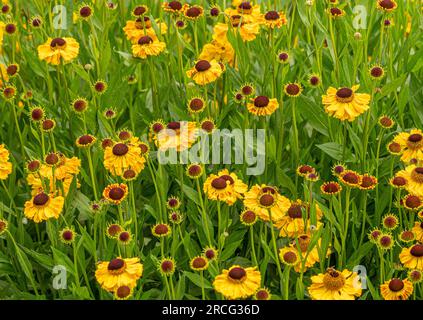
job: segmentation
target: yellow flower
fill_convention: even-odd
[[[279,103],[278,105],[277,99],[269,99],[268,97],[264,96],[258,96],[253,99],[251,99],[251,102],[247,104],[247,108],[249,112],[255,115],[260,116],[265,116],[270,115],[274,112],[279,108]]]
[[[128,143],[117,142],[112,146],[107,147],[104,151],[104,165],[107,170],[113,175],[122,177],[126,169],[132,169],[137,175],[144,169],[146,160],[141,154],[141,150],[139,146]]]
[[[308,289],[310,295],[313,300],[355,300],[356,297],[360,297],[362,293],[360,282],[356,280],[358,275],[346,269],[341,272],[331,268],[326,271],[326,273],[311,277],[312,283]]]
[[[397,3],[393,0],[378,0],[377,3],[377,9],[382,10],[380,11],[390,12],[396,9],[397,7]]]
[[[279,194],[276,188],[268,185],[263,184],[261,185],[254,185],[249,191],[244,194],[244,206],[249,209],[253,210],[262,220],[266,221],[270,221],[270,216],[273,222],[279,221],[287,212],[290,206],[290,201],[285,197]]]
[[[423,197],[423,167],[419,167],[415,165],[410,165],[405,168],[405,170],[400,170],[402,171],[398,172],[396,176],[402,177],[406,179],[407,183],[405,186],[405,188],[410,194],[418,196]]]
[[[153,27],[151,21],[148,17],[144,16],[143,18],[139,18],[136,20],[131,20],[127,21],[125,26],[123,30],[128,40],[133,43],[137,43],[140,38],[144,36],[156,37],[156,32]],[[156,23],[158,28],[162,35],[167,33],[167,24],[160,22],[157,18]]]
[[[380,289],[382,296],[385,300],[407,300],[413,292],[413,284],[407,279],[403,280],[396,278],[390,279],[392,280],[387,280],[384,284],[380,285]]]
[[[205,44],[199,56],[199,60],[203,60],[210,61],[215,60],[220,62],[227,63],[232,66],[234,66],[234,62],[235,52],[232,46],[229,41],[225,38],[220,40],[214,39],[209,43]]]
[[[204,193],[212,200],[216,200],[225,202],[229,205],[233,205],[237,200],[237,199],[241,199],[243,194],[248,190],[248,186],[239,179],[235,173],[231,173],[226,169],[225,169],[218,172],[218,175],[212,174],[208,177],[204,183],[203,188]]]
[[[4,83],[9,81],[9,77],[6,66],[2,63],[0,63],[0,88],[4,86],[3,85]],[[0,47],[1,45],[1,40],[0,42]]]
[[[185,11],[189,6],[189,4],[183,4],[179,1],[172,1],[168,2],[164,2],[162,5],[163,10],[167,12],[176,13],[181,13]]]
[[[126,286],[130,288],[134,288],[138,279],[142,276],[143,270],[143,265],[139,262],[139,258],[131,258],[123,259],[119,257],[110,261],[101,262],[97,265],[97,269],[95,273],[96,278],[101,287],[106,290],[110,292],[115,292],[118,288],[122,286]]]
[[[12,164],[9,160],[9,151],[5,148],[3,144],[0,144],[0,180],[5,180],[12,172]]]
[[[30,219],[37,223],[53,218],[57,219],[62,211],[64,203],[64,198],[61,196],[54,197],[52,194],[49,195],[43,192],[41,192],[36,195],[29,201],[26,201],[24,211],[25,216]]]
[[[126,184],[120,183],[122,184],[113,184],[109,185],[104,189],[103,193],[103,197],[113,204],[118,205],[123,201],[124,201],[128,194],[128,188]]]
[[[399,256],[401,262],[406,268],[423,270],[423,244],[416,244],[408,248],[403,248]]]
[[[285,15],[284,12],[270,11],[268,11],[268,12],[262,15],[261,19],[262,23],[268,27],[273,29],[276,28],[280,28],[288,23]]]
[[[418,129],[412,129],[409,133],[405,132],[400,133],[393,139],[393,143],[398,144],[400,149],[401,159],[404,163],[408,163],[414,159],[418,161],[423,161],[423,132]]]
[[[215,60],[207,61],[209,60],[200,60],[196,62],[195,66],[186,72],[187,76],[195,81],[196,84],[201,85],[205,85],[214,82],[218,78],[219,78],[223,71],[219,63]]]
[[[147,35],[140,37],[137,42],[137,43],[132,45],[132,52],[134,57],[138,57],[142,59],[146,59],[149,56],[157,56],[165,50],[166,46],[167,45],[163,42],[159,41],[157,37],[154,35]]]
[[[325,112],[334,117],[338,119],[343,120],[353,121],[357,117],[369,109],[369,103],[371,98],[369,94],[364,94],[356,93],[360,85],[356,85],[351,88],[344,87],[337,89],[332,87],[328,87],[327,94],[322,96],[322,102],[325,108]]]
[[[292,247],[296,249],[301,258],[301,262],[297,264],[294,268],[296,272],[301,272],[301,269],[304,273],[308,268],[312,267],[316,263],[320,261],[319,253],[318,249],[321,245],[321,239],[318,240],[317,244],[314,245],[313,248],[310,248],[311,236],[305,233],[298,236],[291,244]],[[330,250],[328,250],[326,255],[330,255]],[[302,270],[302,265],[304,262],[304,269]]]
[[[166,151],[174,148],[177,152],[182,151],[190,148],[196,140],[198,131],[195,122],[183,121],[168,122],[166,129],[162,130],[156,135],[153,138],[160,151]]]
[[[306,233],[311,226],[310,216],[310,209],[308,203],[303,203],[299,200],[292,202],[290,206],[288,207],[287,214],[282,216],[276,223],[275,225],[280,231],[280,236],[285,237],[296,237],[301,234]],[[316,203],[316,216],[317,222],[316,229],[320,228],[322,224],[320,220],[322,217],[322,211]]]
[[[225,298],[232,299],[247,298],[253,295],[260,287],[261,280],[261,276],[260,272],[256,270],[256,267],[252,268],[243,268],[238,265],[234,265],[228,270],[224,269],[220,275],[216,276],[213,285],[216,291],[222,294]]]
[[[281,262],[289,266],[296,266],[300,262],[300,258],[297,251],[293,248],[289,247],[286,247],[279,250],[279,257]]]
[[[75,39],[68,37],[63,38],[48,38],[46,43],[38,46],[38,56],[40,60],[44,60],[48,63],[54,65],[60,65],[63,59],[63,63],[69,63],[78,56],[79,52],[79,44]]]
[[[230,25],[233,32],[238,33],[243,41],[251,41],[255,40],[260,31],[260,25],[256,22],[246,23],[240,15],[234,15],[229,17],[229,23],[217,23],[214,27],[213,32],[213,39],[227,39],[227,35]]]
[[[234,1],[232,5],[236,8],[228,8],[225,10],[225,14],[229,16],[238,16],[242,17],[243,21],[246,23],[259,23],[261,22],[261,18],[260,5],[256,4],[255,5],[250,1]]]
[[[413,228],[412,227],[412,232],[415,234],[416,238],[416,240],[422,243],[423,243],[423,222],[415,222],[415,224]]]

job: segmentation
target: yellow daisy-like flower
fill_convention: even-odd
[[[3,85],[4,83],[9,81],[9,77],[6,66],[2,63],[0,63],[0,88],[4,86]],[[0,48],[2,47],[1,44],[1,40],[0,43]]]
[[[261,275],[259,271],[257,271],[255,267],[244,268],[238,265],[235,265],[228,269],[229,270],[224,269],[220,275],[216,276],[213,285],[216,291],[222,294],[228,299],[232,299],[247,298],[253,295],[260,287],[261,279]]]
[[[232,16],[237,15],[241,16],[245,23],[261,23],[262,21],[261,16],[260,5],[256,4],[255,3],[254,5],[252,1],[242,1],[237,0],[232,3],[232,5],[236,8],[228,8],[225,10],[225,14],[229,16]]]
[[[393,0],[378,0],[377,3],[377,8],[382,11],[389,12],[390,12],[396,9],[397,7],[397,3]]]
[[[119,287],[114,291],[114,298],[117,300],[127,300],[131,298],[133,294],[133,288],[132,288],[128,286],[124,285]]]
[[[9,152],[2,143],[0,146],[0,180],[5,180],[12,172],[12,164],[9,160],[9,156],[10,156]]]
[[[423,222],[415,222],[415,224],[413,228],[412,227],[412,232],[415,234],[416,238],[416,240],[422,243],[423,243]]]
[[[310,209],[308,203],[302,203],[300,199],[292,202],[288,208],[286,212],[287,214],[283,216],[277,221],[275,225],[280,231],[280,236],[285,237],[296,237],[301,234],[306,233],[311,226],[310,215]],[[322,224],[320,221],[323,215],[321,210],[316,203],[316,216],[317,222],[316,229],[320,228]]]
[[[229,17],[229,23],[218,23],[214,26],[213,33],[213,39],[227,39],[227,34],[230,27],[232,28],[232,31],[239,35],[243,41],[251,41],[255,40],[260,31],[260,24],[256,22],[246,23],[245,18],[238,15],[233,15]]]
[[[51,218],[59,219],[58,218],[63,208],[64,202],[64,198],[61,196],[57,196],[49,195],[43,192],[41,192],[36,195],[30,200],[25,203],[24,213],[27,218],[33,220],[36,224]]]
[[[209,262],[207,258],[202,256],[197,256],[190,260],[190,266],[192,270],[198,271],[202,271],[207,269],[209,265]]]
[[[351,88],[343,87],[338,89],[331,87],[328,88],[326,94],[322,96],[322,102],[324,106],[325,110],[329,115],[338,119],[343,120],[353,121],[360,115],[369,109],[369,105],[371,97],[367,94],[356,93],[360,85],[356,85]]]
[[[344,10],[337,7],[332,7],[327,9],[327,13],[331,16],[330,17],[335,19],[338,18],[345,16],[346,12]]]
[[[357,274],[346,269],[341,272],[331,268],[323,274],[316,275],[311,277],[312,283],[308,289],[310,295],[313,300],[355,300],[356,297],[360,297],[362,293],[360,282],[356,280]]]
[[[423,244],[416,244],[408,248],[403,248],[399,256],[401,262],[406,268],[410,269],[414,269],[423,270]]]
[[[413,284],[407,279],[403,280],[396,278],[390,279],[392,280],[387,280],[384,284],[380,285],[380,289],[382,296],[385,300],[407,300],[413,292]]]
[[[262,23],[268,27],[273,29],[276,28],[280,28],[288,23],[285,15],[284,12],[270,11],[269,11],[261,16],[262,20],[261,18]]]
[[[118,205],[123,201],[124,201],[128,194],[128,188],[126,184],[113,184],[109,185],[104,189],[103,194],[104,198],[108,200],[110,202],[114,204]]]
[[[189,4],[183,4],[179,1],[172,1],[168,2],[164,2],[162,5],[163,10],[167,12],[176,13],[181,13],[185,11],[189,6]]]
[[[418,129],[413,129],[409,132],[404,132],[400,133],[393,139],[393,143],[397,143],[397,150],[398,150],[397,154],[401,154],[401,160],[405,163],[410,163],[411,160],[423,161],[423,134],[422,130]]]
[[[164,152],[170,149],[175,149],[179,152],[188,149],[193,145],[197,138],[198,132],[195,122],[183,121],[174,121],[168,123],[165,129],[160,130],[153,138],[160,151]]]
[[[220,62],[227,63],[232,66],[234,66],[235,51],[229,41],[225,38],[220,40],[214,39],[209,43],[205,44],[199,56],[199,60],[203,60],[210,61],[215,60]]]
[[[95,277],[102,288],[110,292],[115,292],[118,288],[122,286],[126,286],[130,288],[134,288],[138,279],[142,276],[143,270],[143,266],[140,262],[139,258],[131,258],[123,259],[119,257],[108,261],[101,262],[97,265],[97,269],[95,273]]]
[[[207,61],[209,60],[200,60],[196,62],[195,66],[186,72],[187,76],[192,79],[193,79],[196,84],[201,85],[205,85],[211,83],[215,81],[219,78],[223,71],[221,65],[215,60]]]
[[[405,189],[411,194],[423,197],[423,167],[414,165],[410,165],[405,168],[405,170],[402,170],[398,172],[396,176],[397,176],[405,178],[407,182],[405,186]]]
[[[233,205],[237,200],[242,198],[243,194],[248,190],[248,186],[239,179],[235,173],[231,173],[226,169],[222,169],[224,170],[219,171],[217,175],[212,174],[208,177],[204,183],[203,188],[204,193],[208,196],[209,199],[214,200],[226,202],[229,205]]]
[[[75,39],[68,37],[62,38],[48,38],[46,43],[38,46],[38,56],[40,60],[44,60],[48,63],[54,65],[59,65],[63,60],[63,63],[69,63],[77,57],[79,53],[79,43]]]
[[[159,41],[157,37],[153,35],[146,35],[139,38],[136,44],[132,45],[132,52],[134,57],[139,57],[137,58],[145,59],[149,56],[156,56],[163,52],[165,50],[166,46],[165,42],[163,42]]]
[[[297,251],[293,248],[289,247],[286,247],[279,250],[279,257],[281,262],[289,266],[295,266],[300,262],[300,258]]]
[[[303,90],[301,85],[297,83],[293,82],[295,83],[289,83],[284,86],[284,93],[290,97],[299,97],[297,96],[301,95],[302,91]]]
[[[201,6],[195,5],[191,6],[189,6],[185,8],[184,13],[185,18],[191,20],[196,20],[203,16],[204,14],[204,10]]]
[[[255,115],[260,116],[265,116],[270,115],[273,113],[279,108],[279,103],[278,105],[277,99],[269,99],[268,97],[264,96],[258,96],[253,99],[251,99],[251,102],[247,104],[247,108],[249,112]]]
[[[131,143],[126,143],[118,142],[111,146],[107,147],[104,151],[104,165],[107,170],[113,175],[119,176],[123,176],[124,172],[128,169],[132,169],[137,175],[144,169],[146,160],[141,154],[141,150],[139,146]]]
[[[128,40],[132,42],[132,43],[136,43],[140,38],[147,35],[152,37],[156,36],[156,32],[153,27],[151,20],[146,16],[142,17],[144,18],[139,18],[135,20],[131,20],[127,21],[125,26],[123,30]],[[167,34],[167,25],[159,20],[155,20],[157,26],[161,32],[161,34]]]
[[[263,184],[261,185],[254,185],[249,191],[244,194],[244,206],[249,209],[253,210],[259,217],[261,219],[265,221],[270,221],[270,216],[273,222],[279,221],[287,212],[290,206],[290,200],[287,198],[279,194],[276,188],[268,185]]]
[[[321,244],[321,239],[319,239],[316,245],[312,248],[310,248],[311,236],[308,234],[300,234],[290,245],[297,250],[298,254],[300,254],[301,261],[293,269],[297,272],[301,272],[301,270],[304,272],[309,268],[313,266],[320,261],[319,255],[318,248]],[[327,255],[330,255],[330,250],[328,250]],[[302,265],[304,262],[304,269],[302,270],[303,266]]]

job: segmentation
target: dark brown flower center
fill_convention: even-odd
[[[298,95],[298,94],[300,91],[300,87],[296,84],[288,84],[286,87],[286,92],[290,95]]]
[[[130,240],[130,236],[129,232],[125,231],[124,231],[120,233],[119,236],[119,240],[123,242],[126,242]]]
[[[52,153],[48,154],[45,158],[45,162],[50,165],[54,165],[58,163],[59,162],[59,158],[57,154],[55,153]]]
[[[73,105],[73,106],[76,111],[81,112],[85,110],[87,106],[87,103],[83,100],[76,100]]]
[[[201,128],[207,132],[209,132],[209,133],[213,131],[214,127],[215,127],[213,122],[209,120],[206,120],[202,122],[201,127]]]
[[[201,15],[202,11],[203,10],[198,7],[195,6],[190,8],[186,11],[186,15],[191,18],[196,18]]]
[[[210,15],[214,17],[218,16],[220,12],[218,8],[214,7],[210,10]]]
[[[371,68],[370,72],[373,77],[378,78],[382,76],[383,74],[383,69],[379,67],[374,67],[372,68]]]
[[[419,197],[414,195],[410,195],[406,198],[405,203],[407,207],[412,209],[417,208],[421,206],[421,201]]]
[[[170,260],[166,260],[161,263],[161,267],[162,271],[166,273],[168,272],[172,272],[173,268],[173,262]]]
[[[303,218],[302,217],[302,206],[297,204],[292,204],[288,210],[288,214],[290,218],[295,219]]]
[[[278,20],[280,17],[281,16],[277,13],[279,12],[274,11],[270,11],[265,14],[265,19],[268,20]]]
[[[62,47],[66,45],[66,41],[62,38],[55,38],[51,41],[50,46],[53,48],[57,48]]]
[[[113,145],[113,141],[111,139],[107,138],[106,138],[102,140],[102,148],[104,149],[108,147],[112,147]]]
[[[44,112],[43,110],[39,108],[36,108],[32,110],[31,114],[31,118],[35,121],[40,121],[44,116]]]
[[[124,197],[125,193],[125,191],[120,187],[113,187],[109,192],[109,197],[113,200],[120,200]]]
[[[352,97],[353,93],[352,89],[344,87],[338,90],[337,89],[336,96],[342,99],[346,99]]]
[[[146,7],[144,6],[139,6],[135,8],[133,12],[135,16],[139,16],[144,14],[146,11]]]
[[[28,161],[27,167],[28,171],[32,172],[36,172],[40,167],[40,162],[37,160],[33,160],[29,162]]]
[[[287,53],[284,52],[279,54],[279,59],[283,61],[284,61],[288,60],[289,56]]]
[[[410,254],[415,257],[422,257],[423,255],[423,245],[421,244],[417,244],[413,246],[410,251]]]
[[[335,8],[331,8],[330,11],[330,13],[334,16],[343,14],[342,13],[342,12],[339,8],[333,7]]]
[[[211,68],[211,64],[206,60],[201,60],[196,63],[195,68],[198,72],[202,72],[206,71]]]
[[[12,23],[10,23],[5,26],[5,30],[8,34],[12,34],[16,32],[16,25]]]
[[[396,279],[392,279],[389,283],[389,289],[394,292],[396,292],[400,291],[404,288],[404,284],[402,280],[395,278]]]
[[[50,119],[47,119],[42,122],[42,126],[43,130],[50,130],[54,128],[55,124],[55,122],[54,121]]]
[[[122,229],[119,225],[115,224],[113,224],[109,226],[107,230],[108,234],[113,237],[120,233]]]
[[[125,261],[123,259],[117,258],[112,260],[111,260],[108,265],[108,270],[111,271],[116,271],[122,269],[125,265]]]
[[[177,130],[181,128],[181,123],[177,121],[172,121],[174,122],[169,122],[167,126],[167,128],[173,130]]]
[[[297,260],[297,256],[294,252],[290,251],[286,252],[283,256],[283,260],[287,263],[291,264],[296,262]]]
[[[194,268],[204,268],[206,266],[207,262],[203,257],[198,257],[193,260],[192,264]]]
[[[205,255],[209,260],[214,259],[216,255],[214,250],[212,249],[208,249],[207,251],[206,249]]]
[[[242,220],[243,222],[248,224],[253,223],[256,219],[256,215],[253,211],[249,210],[247,211],[245,211],[242,216]]]
[[[380,245],[383,247],[388,247],[390,246],[392,242],[392,238],[391,237],[386,235],[387,236],[383,236],[378,240],[380,241]]]
[[[174,199],[169,199],[168,202],[168,206],[171,207],[176,207],[178,204],[179,203],[178,200]]]
[[[314,86],[318,85],[320,82],[320,81],[319,77],[316,76],[312,76],[310,79],[310,84]]]
[[[82,145],[87,145],[91,144],[94,140],[94,138],[92,136],[88,135],[84,135],[80,137],[79,136],[78,143]]]
[[[238,7],[239,9],[244,10],[248,10],[252,9],[252,6],[250,2],[246,1],[242,2]]]
[[[119,139],[124,140],[129,140],[132,136],[132,134],[130,132],[126,131],[120,131],[118,135]]]
[[[259,108],[263,108],[267,106],[269,106],[268,105],[270,101],[268,97],[264,96],[259,96],[255,98],[254,103],[255,107]]]
[[[45,193],[40,193],[36,195],[33,200],[33,204],[37,206],[42,206],[46,204],[49,200],[49,196]]]
[[[66,241],[71,241],[73,238],[73,232],[71,230],[67,230],[62,233],[62,238]]]
[[[225,189],[227,185],[227,183],[225,179],[221,177],[219,177],[212,180],[211,184],[214,189],[221,190]]]
[[[174,10],[178,11],[182,9],[182,4],[178,1],[172,1],[168,3],[168,7],[172,9],[173,10]]]
[[[415,133],[417,134],[412,134],[408,137],[408,141],[415,143],[420,142],[423,138],[423,136],[421,134]]]
[[[251,95],[253,91],[253,88],[251,86],[245,85],[247,86],[243,86],[241,90],[244,95]]]
[[[35,27],[39,27],[41,24],[42,23],[40,19],[38,18],[34,18],[32,21],[32,26]]]
[[[106,87],[105,83],[101,82],[96,82],[98,83],[95,83],[94,87],[97,92],[102,92],[104,91]]]
[[[127,297],[131,294],[131,288],[127,286],[124,285],[117,288],[116,293],[117,297],[123,299]]]
[[[231,269],[228,274],[231,279],[236,280],[242,280],[246,275],[246,270],[240,267],[235,267]]]
[[[353,184],[358,184],[359,180],[359,176],[357,174],[350,172],[348,172],[342,176],[342,180],[348,183]]]
[[[188,169],[188,171],[189,175],[193,176],[197,176],[201,174],[202,173],[201,166],[197,165],[191,165]]]
[[[149,44],[153,42],[153,39],[149,36],[147,35],[142,37],[138,40],[138,44],[141,45],[145,45]]]
[[[261,205],[265,207],[269,207],[273,205],[275,201],[274,197],[270,194],[264,194],[260,197],[259,201],[260,205]]]
[[[235,183],[234,182],[233,178],[229,175],[223,175],[219,177],[225,180],[225,181],[229,181],[229,182],[231,185]]]
[[[379,3],[380,6],[385,9],[390,9],[394,8],[395,5],[393,1],[389,0],[380,0]]]
[[[261,191],[263,192],[261,193],[268,193],[275,194],[276,192],[275,188],[268,186],[264,187],[263,187]]]
[[[269,294],[268,293],[266,290],[259,290],[258,292],[257,290],[256,296],[257,300],[267,300],[269,298]]]
[[[325,273],[323,280],[323,283],[326,288],[327,289],[333,291],[337,291],[341,289],[344,285],[345,283],[345,279],[343,275],[337,271],[335,270],[330,270]]]
[[[335,183],[328,183],[326,184],[325,184],[323,188],[326,193],[331,193],[329,194],[336,193],[339,191],[339,185]]]
[[[391,152],[396,153],[400,152],[401,150],[401,145],[399,143],[393,142],[389,144],[388,148]]]
[[[92,10],[89,6],[85,6],[81,8],[79,12],[82,17],[86,18],[90,16],[91,16],[92,12]]]
[[[362,180],[361,187],[366,188],[367,188],[371,187],[375,185],[375,182],[373,178],[369,176],[363,176]]]
[[[167,225],[163,224],[158,224],[160,225],[155,226],[155,233],[159,235],[163,235],[168,233],[168,229],[169,230]]]
[[[123,178],[126,179],[132,179],[136,177],[136,172],[134,170],[130,169],[126,170],[125,170],[123,174]]]
[[[194,111],[197,111],[202,109],[204,105],[203,100],[199,98],[195,98],[190,101],[190,109]]]
[[[11,64],[13,65],[9,65],[7,68],[7,70],[6,70],[8,75],[11,76],[12,76],[16,74],[18,70],[18,66],[15,64]]]
[[[117,143],[117,144],[113,146],[112,153],[116,156],[123,156],[125,155],[129,152],[129,148],[126,144],[122,143]]]

